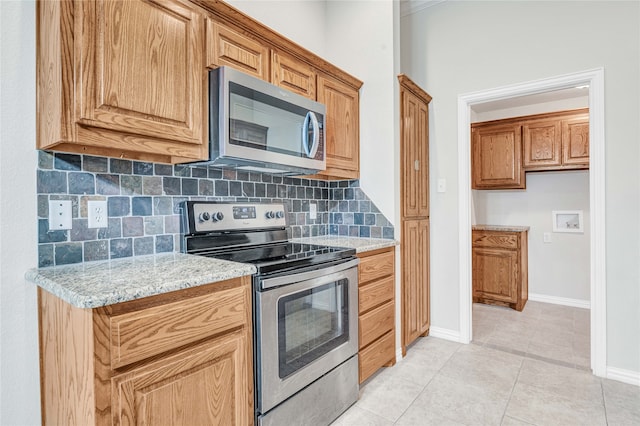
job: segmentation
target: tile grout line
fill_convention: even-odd
[[[609,425],[607,413],[607,406],[605,397],[605,393],[603,383],[603,379],[601,378],[599,378],[600,386],[602,397],[602,401],[606,425]]]

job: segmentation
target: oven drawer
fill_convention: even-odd
[[[359,382],[361,383],[365,380],[381,367],[381,365],[395,361],[395,335],[393,331],[389,331],[379,339],[367,347],[359,352]]]
[[[387,332],[393,329],[395,312],[394,303],[390,301],[360,316],[359,321],[359,349],[363,348]]]
[[[389,276],[391,277],[384,278],[377,281],[360,286],[359,291],[359,312],[365,312],[375,307],[393,299],[394,295],[394,276]]]
[[[383,253],[367,256],[360,257],[360,263],[358,267],[359,279],[360,284],[365,283],[385,276],[394,275],[394,265],[395,255],[394,251],[388,251]]]
[[[115,369],[129,364],[244,325],[247,317],[247,288],[243,287],[225,289],[207,295],[190,298],[162,305],[110,317],[110,335],[111,367]]]

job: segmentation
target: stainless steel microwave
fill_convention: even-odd
[[[269,83],[228,67],[220,67],[209,72],[209,134],[210,164],[233,167],[245,170],[287,175],[312,174],[325,169],[325,106],[319,103]]]

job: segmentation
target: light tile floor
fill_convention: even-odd
[[[431,337],[421,338],[408,348],[407,356],[389,368],[384,368],[361,386],[359,401],[334,422],[334,426],[351,426],[496,425],[640,425],[640,388],[611,380],[597,378],[588,371],[588,314],[586,310],[529,302],[522,313],[484,305],[474,305],[473,322],[475,343],[465,345]]]

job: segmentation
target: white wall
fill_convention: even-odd
[[[40,425],[39,375],[37,329],[37,306],[35,285],[25,281],[23,277],[26,270],[37,265],[36,207],[35,184],[37,157],[35,147],[35,3],[30,1],[11,2],[1,1],[0,6],[0,49],[2,53],[0,65],[0,303],[0,384],[0,425]]]
[[[528,282],[530,294],[566,299],[570,299],[577,304],[584,303],[590,300],[590,256],[589,171],[566,171],[564,172],[545,172],[527,173],[526,178],[527,190],[476,190],[472,191],[476,220],[478,224],[529,226]],[[552,233],[552,210],[583,210],[585,233]],[[551,233],[552,243],[543,243],[543,235],[546,231]]]
[[[431,198],[432,248],[431,270],[432,300],[432,325],[459,331],[458,313],[459,290],[457,232],[457,98],[462,94],[602,67],[605,74],[606,217],[607,321],[607,365],[640,375],[640,271],[637,260],[640,256],[639,153],[640,81],[640,2],[531,2],[447,1],[402,19],[402,70],[408,73],[433,96],[431,130],[431,183],[438,177],[447,177],[448,192]]]

